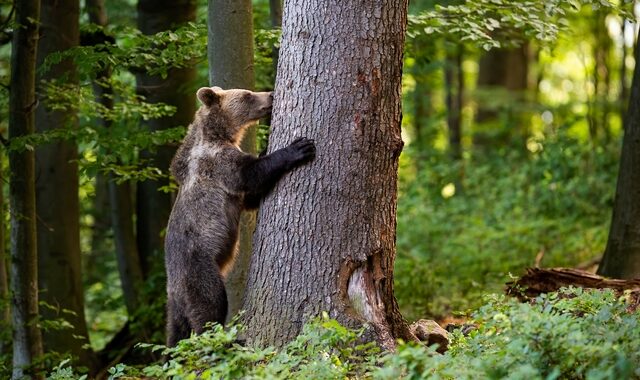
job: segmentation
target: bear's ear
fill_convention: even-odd
[[[204,105],[209,107],[218,102],[219,100],[219,95],[215,93],[215,88],[203,87],[204,88],[200,88],[197,92],[197,97]]]

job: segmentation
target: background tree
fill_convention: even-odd
[[[138,183],[136,201],[136,226],[138,250],[144,276],[149,276],[153,260],[161,263],[164,248],[162,232],[166,227],[172,204],[171,193],[160,190],[169,184],[168,180],[148,180]],[[193,99],[195,74],[194,67],[171,68],[166,77],[141,73],[137,75],[137,91],[150,103],[162,102],[176,107],[176,111],[173,115],[149,120],[144,125],[151,131],[158,131],[172,127],[189,125],[195,112],[195,103]],[[140,31],[148,35],[173,29],[187,22],[195,20],[195,2],[191,0],[168,1],[139,0],[137,8],[138,12],[137,20]],[[154,152],[143,150],[140,154],[140,159],[148,161],[166,173],[175,152],[176,146],[157,146]]]
[[[474,143],[479,146],[497,144],[506,145],[509,139],[517,139],[522,142],[528,134],[526,122],[522,116],[522,106],[526,98],[530,61],[529,45],[525,43],[521,46],[495,49],[485,52],[479,60],[479,71],[477,79],[477,89],[479,93],[479,103],[476,118],[480,128],[474,135]],[[508,126],[497,127],[505,118],[499,119],[500,113],[507,114]],[[490,142],[493,138],[496,141]]]
[[[255,86],[254,63],[253,13],[251,0],[209,0],[208,11],[208,42],[209,81],[212,86],[218,86],[225,89],[234,88],[241,88],[253,90]],[[232,270],[226,280],[226,287],[229,305],[228,318],[233,317],[240,309],[246,285],[246,280],[251,252],[253,232],[255,228],[255,212],[245,212],[241,217],[240,223],[239,252]],[[247,131],[241,144],[242,151],[256,153],[256,126]]]
[[[70,329],[50,329],[43,332],[44,348],[48,351],[69,352],[79,358],[82,365],[89,366],[91,353],[82,347],[89,343],[84,310],[84,296],[81,275],[81,253],[80,248],[78,178],[77,147],[74,142],[62,140],[39,146],[36,151],[36,208],[38,217],[37,230],[40,300],[49,305],[41,310],[42,318],[49,320],[60,318],[70,324]],[[56,1],[42,0],[41,5],[40,37],[38,47],[37,66],[41,65],[49,54],[69,49],[79,44],[79,2],[75,0]],[[76,109],[61,111],[51,110],[48,101],[42,100],[36,109],[36,128],[38,132],[46,132],[61,128],[77,129]],[[64,78],[66,83],[75,84],[78,80],[73,62],[66,60],[38,76],[39,81],[50,81]]]
[[[11,260],[11,271],[10,275],[12,298],[11,310],[13,329],[13,379],[22,379],[29,371],[28,367],[42,357],[42,346],[41,333],[37,324],[38,312],[38,274],[36,240],[35,171],[33,150],[23,149],[9,153],[10,184],[9,191],[11,234],[10,244]],[[26,0],[15,3],[15,23],[20,26],[14,30],[12,43],[9,118],[9,140],[14,139],[34,132],[34,110],[36,106],[35,85],[35,74],[40,12],[40,0]]]
[[[610,230],[604,255],[597,274],[615,278],[629,279],[640,277],[640,137],[640,65],[636,64],[634,71],[629,104],[626,114],[624,133],[616,191]],[[635,48],[635,54],[636,62],[640,62],[640,49]]]
[[[330,5],[322,1],[294,1],[285,2],[282,39],[277,76],[272,132],[270,136],[269,151],[279,149],[300,135],[315,139],[319,151],[315,162],[287,175],[266,199],[260,209],[245,301],[247,338],[251,343],[282,345],[297,335],[305,321],[325,311],[342,322],[352,326],[370,323],[378,340],[388,347],[395,346],[395,338],[410,338],[410,333],[400,314],[393,293],[393,265],[395,254],[395,223],[398,158],[403,146],[400,134],[400,82],[408,2],[402,0],[374,3],[343,2]]]

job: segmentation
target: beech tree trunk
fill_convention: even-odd
[[[29,374],[27,367],[42,356],[42,347],[41,334],[37,324],[33,323],[38,316],[38,274],[36,240],[35,169],[34,151],[26,150],[9,152],[10,185],[9,190],[11,233],[10,240],[11,268],[10,284],[12,295],[11,309],[13,329],[13,379],[21,379]],[[20,137],[34,132],[34,109],[36,105],[35,88],[35,73],[40,13],[40,0],[22,0],[15,3],[15,21],[20,27],[14,28],[12,43],[9,118],[9,139]]]
[[[171,194],[158,190],[162,187],[168,185],[168,180],[156,181],[147,180],[139,183],[137,187],[136,209],[137,213],[136,226],[138,249],[144,277],[149,275],[152,261],[163,262],[162,257],[164,253],[164,237],[160,234],[166,227],[172,204]],[[150,120],[144,124],[151,131],[190,125],[195,111],[195,104],[193,100],[195,73],[195,69],[190,67],[171,70],[166,78],[143,74],[137,75],[137,91],[151,103],[161,102],[177,107],[176,113],[169,117]],[[195,20],[195,0],[138,0],[138,26],[143,34],[152,34],[162,31],[174,29],[186,22]],[[176,148],[172,146],[158,146],[155,152],[142,151],[139,158],[150,160],[152,165],[167,173]]]
[[[624,279],[640,278],[640,64],[635,65],[629,105],[626,115],[623,142],[611,226],[605,252],[597,273],[608,277]],[[640,49],[635,49],[636,63],[640,62]]]
[[[41,317],[47,320],[62,318],[74,327],[70,329],[43,331],[44,348],[48,351],[67,352],[78,358],[81,365],[90,366],[92,352],[82,348],[89,342],[84,310],[84,296],[82,283],[79,217],[77,146],[72,141],[58,141],[36,148],[36,201],[38,220],[37,226],[40,299],[51,306],[41,308]],[[41,20],[37,62],[40,66],[49,54],[79,45],[79,0],[41,0]],[[51,111],[45,99],[36,109],[36,128],[39,133],[61,128],[77,128],[77,120],[73,111]],[[77,82],[77,76],[72,61],[64,61],[39,76],[38,80],[54,80],[65,77],[69,83]]]
[[[208,15],[208,55],[210,84],[226,89],[235,88],[254,89],[255,85],[253,46],[253,33],[252,4],[251,0],[209,0]],[[228,319],[232,318],[240,309],[246,286],[246,281],[252,247],[252,237],[255,226],[255,212],[244,212],[240,218],[239,252],[232,270],[226,278],[226,288],[228,300]],[[241,145],[242,151],[256,153],[256,127],[251,127],[246,133]]]
[[[397,183],[398,158],[402,149],[401,130],[401,77],[408,1],[362,2],[348,1],[328,3],[320,0],[292,0],[285,2],[282,41],[276,86],[272,132],[270,136],[269,151],[280,149],[301,135],[316,140],[318,154],[314,162],[296,169],[282,179],[260,208],[244,306],[248,341],[253,344],[282,346],[297,335],[305,322],[325,311],[345,325],[358,326],[369,322],[369,336],[388,348],[395,347],[395,338],[414,339],[400,313],[393,292],[393,264],[395,256]]]

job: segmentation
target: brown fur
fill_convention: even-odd
[[[224,275],[233,262],[237,248],[239,219],[241,211],[250,207],[257,207],[258,202],[287,171],[312,159],[315,155],[315,146],[311,140],[300,138],[289,146],[266,156],[258,158],[241,151],[238,146],[247,127],[253,122],[268,115],[271,110],[272,93],[258,93],[245,90],[223,90],[217,87],[200,89],[197,93],[198,98],[203,104],[197,112],[186,137],[172,161],[171,170],[180,187],[169,221],[165,240],[168,304],[167,344],[172,347],[181,339],[187,338],[191,332],[201,333],[207,322],[223,323],[227,313],[227,300],[224,285]]]

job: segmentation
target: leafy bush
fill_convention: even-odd
[[[214,325],[204,333],[182,341],[173,349],[160,345],[141,344],[140,347],[161,351],[169,359],[164,363],[155,364],[140,369],[123,365],[119,365],[110,369],[110,379],[133,377],[204,379],[289,379],[293,378],[320,379],[353,378],[358,377],[373,369],[379,349],[373,343],[359,344],[358,340],[362,332],[348,329],[326,315],[305,325],[302,334],[279,351],[272,348],[262,349],[242,346],[236,342],[242,333],[242,326],[232,325],[225,329],[218,325]]]
[[[443,355],[433,355],[433,350],[414,345],[401,345],[397,353],[383,357],[384,368],[373,374],[376,379],[478,379],[623,379],[640,378],[640,313],[636,311],[630,312],[628,298],[616,296],[613,291],[588,291],[574,288],[538,297],[531,303],[520,303],[514,299],[508,299],[503,296],[492,296],[487,304],[474,313],[473,318],[478,328],[467,337],[455,333],[449,351]]]
[[[571,288],[538,297],[530,303],[521,303],[514,299],[496,295],[487,297],[487,302],[472,315],[472,322],[478,327],[467,336],[455,331],[448,351],[442,355],[435,353],[435,347],[427,347],[413,343],[401,343],[395,353],[381,352],[374,344],[360,344],[361,332],[348,329],[326,316],[315,320],[305,326],[301,335],[280,350],[245,347],[236,342],[243,329],[235,324],[226,328],[216,325],[201,335],[182,341],[174,348],[145,344],[140,346],[162,352],[170,358],[165,362],[139,368],[120,364],[110,369],[110,379],[128,378],[191,379],[421,379],[640,379],[640,314],[627,296],[618,297],[613,291],[586,290]],[[62,380],[74,378],[74,372],[63,362],[50,374],[49,379]]]

